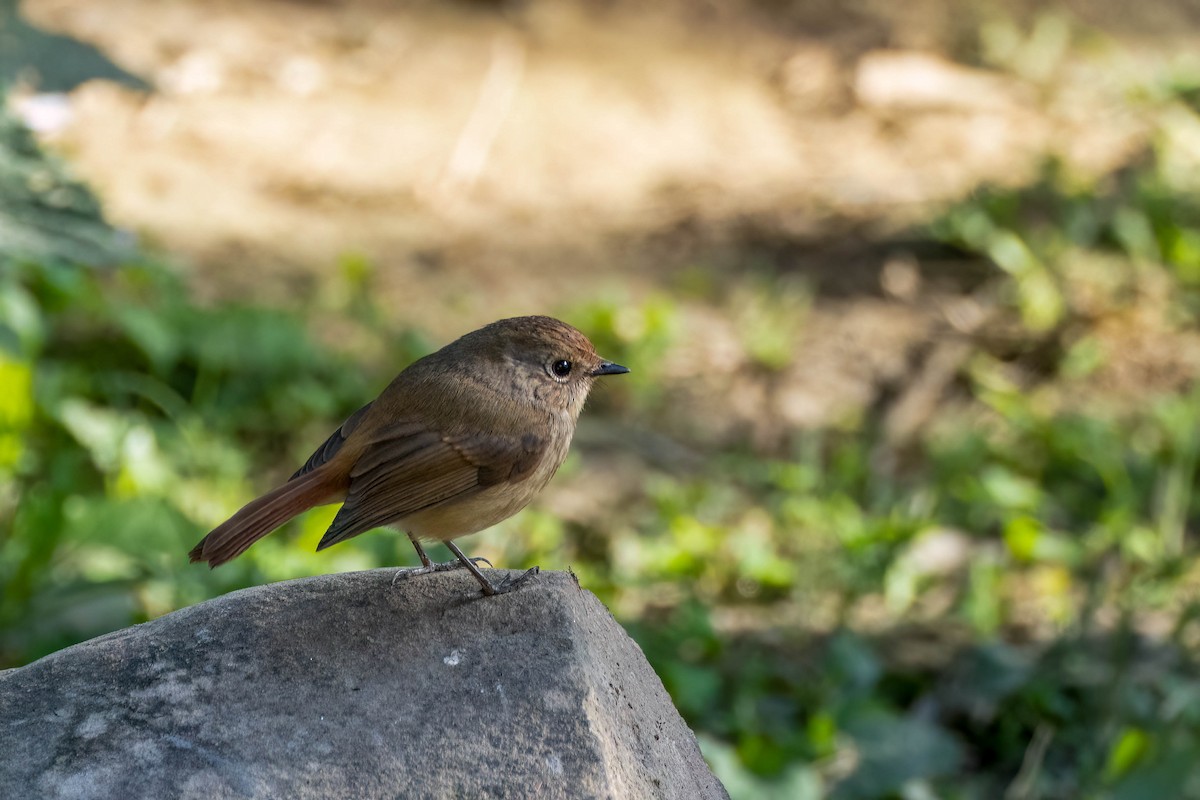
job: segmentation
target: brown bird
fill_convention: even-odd
[[[404,572],[409,575],[463,567],[469,569],[488,595],[506,592],[538,569],[534,567],[516,580],[495,587],[475,564],[451,540],[493,526],[521,510],[547,483],[566,458],[576,423],[595,378],[630,371],[599,357],[590,341],[576,329],[551,317],[533,316],[501,320],[466,335],[405,368],[376,399],[351,415],[285,484],[252,501],[202,539],[189,553],[190,560],[216,567],[232,559],[286,521],[316,505],[345,501],[317,547],[318,551],[376,527],[394,526],[406,531],[423,565]],[[441,540],[459,560],[445,564],[433,564],[420,544],[422,540]]]

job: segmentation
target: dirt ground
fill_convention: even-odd
[[[958,302],[969,274],[913,248],[907,232],[980,184],[1029,181],[1047,153],[1088,174],[1116,169],[1144,150],[1148,132],[1127,101],[1130,92],[1194,46],[1200,12],[1182,3],[1076,3],[838,2],[685,2],[645,5],[625,2],[286,2],[282,0],[26,0],[23,10],[33,23],[89,41],[156,87],[146,94],[95,81],[72,93],[72,123],[50,138],[100,192],[111,217],[188,266],[195,289],[205,296],[273,301],[312,292],[346,255],[363,255],[377,266],[377,287],[399,317],[445,337],[502,315],[559,309],[602,295],[638,299],[675,291],[691,269],[729,286],[754,269],[804,275],[818,292],[804,324],[804,357],[778,383],[710,407],[713,418],[772,419],[779,425],[821,424],[871,404],[906,372],[945,371],[936,360],[914,369],[913,352],[930,352]],[[698,364],[709,370],[737,321],[696,307]]]

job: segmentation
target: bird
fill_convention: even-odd
[[[257,541],[300,513],[318,505],[343,502],[317,547],[318,551],[377,527],[394,527],[406,532],[423,566],[399,571],[396,578],[460,568],[470,570],[485,595],[504,594],[537,572],[537,566],[497,586],[477,567],[487,559],[467,557],[452,540],[490,527],[520,511],[545,487],[567,456],[579,416],[597,377],[628,373],[630,369],[600,357],[587,337],[569,324],[545,315],[501,319],[463,336],[404,368],[375,399],[352,413],[286,482],[253,500],[207,534],[189,553],[189,560],[215,568],[235,558]],[[435,565],[424,550],[422,541],[442,541],[458,560]]]

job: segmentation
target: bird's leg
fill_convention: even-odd
[[[456,547],[452,549],[458,558],[454,561],[435,563],[428,556],[418,541],[409,534],[410,541],[414,547],[422,563],[422,567],[408,567],[398,568],[392,580],[393,587],[398,580],[409,578],[418,575],[459,569],[468,566],[479,576],[478,569],[473,562],[482,562],[491,567],[491,562],[481,557],[466,559]]]
[[[492,584],[482,573],[474,562],[482,559],[470,559],[451,541],[443,542],[460,561],[462,565],[469,570],[481,585],[484,595],[494,595],[506,593],[516,588],[523,582],[539,572],[539,567],[535,566],[514,579],[507,579],[498,586]]]

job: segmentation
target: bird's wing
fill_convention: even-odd
[[[330,460],[341,448],[346,440],[362,421],[373,404],[368,403],[355,412],[336,430],[329,437],[309,458],[303,466],[293,474],[289,480],[293,480],[319,467]]]
[[[545,440],[533,435],[513,436],[477,434],[446,435],[412,423],[399,423],[381,431],[367,447],[350,471],[350,484],[346,500],[318,546],[319,550],[373,528],[381,526],[447,501],[468,496],[484,488],[507,481],[518,482],[534,472],[547,450]]]

